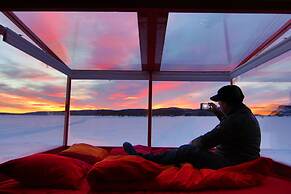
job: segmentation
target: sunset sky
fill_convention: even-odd
[[[140,53],[136,13],[61,13],[52,13],[42,12],[38,13],[16,13],[71,69],[103,69],[126,70],[141,70]],[[279,26],[291,17],[284,15],[257,17],[253,20],[253,28],[238,28],[238,21],[242,25],[254,17],[247,15],[245,19],[238,15],[234,17],[217,14],[208,15],[198,14],[187,17],[183,15],[170,15],[167,31],[162,63],[162,70],[230,70],[251,50]],[[5,43],[0,40],[0,112],[10,112],[17,113],[37,111],[53,111],[64,110],[66,76]],[[291,50],[283,55],[248,73],[239,77],[234,82],[243,89],[246,96],[246,104],[250,106],[256,114],[268,114],[282,104],[291,104]],[[148,95],[148,81],[99,81],[95,80],[85,81],[73,80],[72,85],[72,98],[71,109],[112,109],[147,108]],[[200,102],[208,102],[210,96],[214,95],[220,87],[230,83],[220,82],[153,82],[153,108],[171,107],[192,108],[199,108]],[[227,21],[229,33],[230,53],[226,53],[223,20]],[[20,34],[24,34],[2,15],[0,15],[0,24],[10,28]],[[261,38],[253,35],[260,29],[264,29],[263,33],[257,33]],[[185,25],[190,23],[195,25]],[[272,21],[272,26],[268,24]]]

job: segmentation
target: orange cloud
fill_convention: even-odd
[[[159,103],[154,104],[153,107],[154,108],[164,108],[171,107],[188,108],[192,108],[194,109],[199,107],[201,105],[198,103],[194,102],[187,97],[190,95],[186,94],[184,95],[175,97],[174,99],[166,100]]]
[[[22,113],[38,111],[63,111],[64,109],[64,104],[37,97],[26,97],[14,95],[12,94],[0,93],[0,95],[1,103],[0,101],[1,112],[16,113]]]
[[[279,104],[269,104],[267,103],[265,104],[251,105],[250,108],[254,114],[263,115],[270,115],[278,108]]]
[[[104,107],[100,106],[98,107],[94,105],[81,105],[75,104],[74,106],[74,104],[70,106],[70,110],[88,110],[103,109],[111,109],[108,107]]]

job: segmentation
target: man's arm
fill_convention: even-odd
[[[231,123],[229,122],[230,121],[226,119],[223,121],[212,130],[203,135],[198,137],[191,141],[191,144],[200,148],[201,149],[209,149],[214,147],[222,143],[228,139],[229,139],[230,135]]]
[[[219,120],[219,121],[223,121],[225,119],[225,115],[222,111],[218,110],[219,111],[213,111],[213,112],[217,117]]]
[[[219,120],[219,121],[223,121],[224,117],[225,119],[225,114],[213,103],[209,103],[210,109],[210,111],[214,113],[217,117]]]

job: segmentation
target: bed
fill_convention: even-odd
[[[222,185],[232,185],[231,180],[223,178],[215,179],[213,188],[213,179],[209,182],[209,180],[203,182],[204,187],[193,187],[193,180],[190,168],[189,164],[184,164],[180,167],[167,166],[166,168],[170,173],[164,175],[163,180],[167,185],[172,184],[170,187],[161,187],[156,185],[156,179],[136,182],[132,181],[102,181],[97,183],[94,187],[87,178],[82,179],[80,186],[76,189],[69,189],[45,187],[26,186],[15,180],[7,177],[0,176],[0,193],[21,193],[25,194],[42,193],[46,194],[51,193],[77,194],[82,193],[104,193],[127,192],[142,193],[146,192],[151,193],[171,193],[175,192],[182,193],[188,193],[221,194],[225,194],[229,193],[236,194],[259,194],[257,193],[272,194],[276,193],[283,194],[291,194],[291,167],[277,162],[270,159],[261,157],[263,158],[233,167],[228,167],[223,170],[223,173],[227,171],[244,173],[248,172],[252,172],[260,177],[260,184],[238,188],[240,187],[236,184],[234,188],[229,187],[224,189]],[[109,157],[116,156],[122,157],[125,154],[121,148],[106,148],[110,154],[105,159],[97,163],[101,163]],[[150,152],[157,153],[165,150],[165,148],[150,148],[143,146],[137,146],[136,149],[145,153]],[[183,187],[175,186],[171,183],[179,184],[180,179],[185,179],[184,183],[188,181],[192,186],[186,189]],[[211,173],[215,175],[220,174],[216,171],[211,171]],[[200,169],[199,173],[204,174]],[[211,186],[208,189],[207,184]],[[209,173],[207,169],[204,170]],[[162,172],[158,175],[161,176]]]

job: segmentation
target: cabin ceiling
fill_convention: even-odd
[[[227,81],[262,64],[267,61],[290,50],[291,11],[289,1],[243,1],[237,1],[235,5],[224,2],[211,4],[207,1],[177,2],[172,1],[167,4],[153,4],[153,1],[141,1],[137,4],[128,5],[119,3],[111,4],[110,0],[94,6],[85,0],[82,4],[71,2],[67,7],[65,1],[59,4],[50,3],[44,0],[41,5],[37,4],[29,7],[22,3],[13,5],[8,3],[2,5],[6,10],[1,12],[22,31],[25,37],[16,37],[13,30],[5,34],[5,41],[62,72],[74,79],[149,79],[148,73],[153,74],[153,79],[164,81],[174,80],[179,81],[204,81]],[[26,44],[18,44],[24,40]]]

